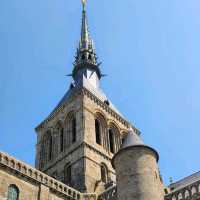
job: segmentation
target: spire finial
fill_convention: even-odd
[[[85,10],[86,5],[86,1],[88,0],[82,0],[83,10]]]

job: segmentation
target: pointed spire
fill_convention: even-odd
[[[80,46],[83,48],[87,48],[89,43],[90,38],[89,33],[87,20],[86,11],[86,0],[82,0],[83,9],[82,14],[82,24],[81,33],[81,37]]]
[[[83,71],[88,69],[96,72],[98,79],[100,79],[102,75],[101,76],[101,72],[99,68],[100,63],[97,62],[97,57],[96,55],[93,41],[90,36],[89,31],[87,18],[86,7],[86,0],[82,0],[82,19],[81,32],[81,36],[78,48],[77,49],[76,55],[75,57],[74,68],[72,74],[73,77],[75,81],[80,77],[80,73],[78,76],[78,73],[81,69],[83,73]]]

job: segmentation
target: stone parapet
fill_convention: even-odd
[[[15,159],[16,158],[12,157],[5,153],[1,152],[0,153],[0,166],[6,168],[8,168],[15,173],[25,177],[29,179],[47,187],[51,190],[62,195],[71,199],[72,200],[81,200],[83,195],[78,191],[62,183],[51,177],[20,161]]]

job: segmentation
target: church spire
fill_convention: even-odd
[[[82,22],[81,35],[81,39],[80,44],[81,42],[82,47],[85,47],[86,48],[89,42],[89,36],[90,38],[89,33],[87,21],[86,10],[86,0],[82,0],[83,9],[82,14]]]
[[[102,77],[101,72],[99,68],[100,63],[97,62],[97,57],[96,55],[93,41],[90,36],[87,19],[86,6],[86,0],[82,0],[83,9],[82,10],[82,19],[81,36],[77,50],[75,58],[74,67],[72,74],[72,76],[75,81],[75,82],[80,81],[80,76],[88,74],[88,70],[92,72],[96,72],[97,77],[100,81],[101,75]]]

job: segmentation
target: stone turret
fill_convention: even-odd
[[[113,158],[112,163],[116,171],[117,179],[117,190],[118,200],[164,200],[164,191],[162,182],[159,173],[158,165],[157,164],[159,157],[158,153],[152,148],[144,144],[140,137],[131,130],[130,130],[124,141],[121,148],[118,152]]]

